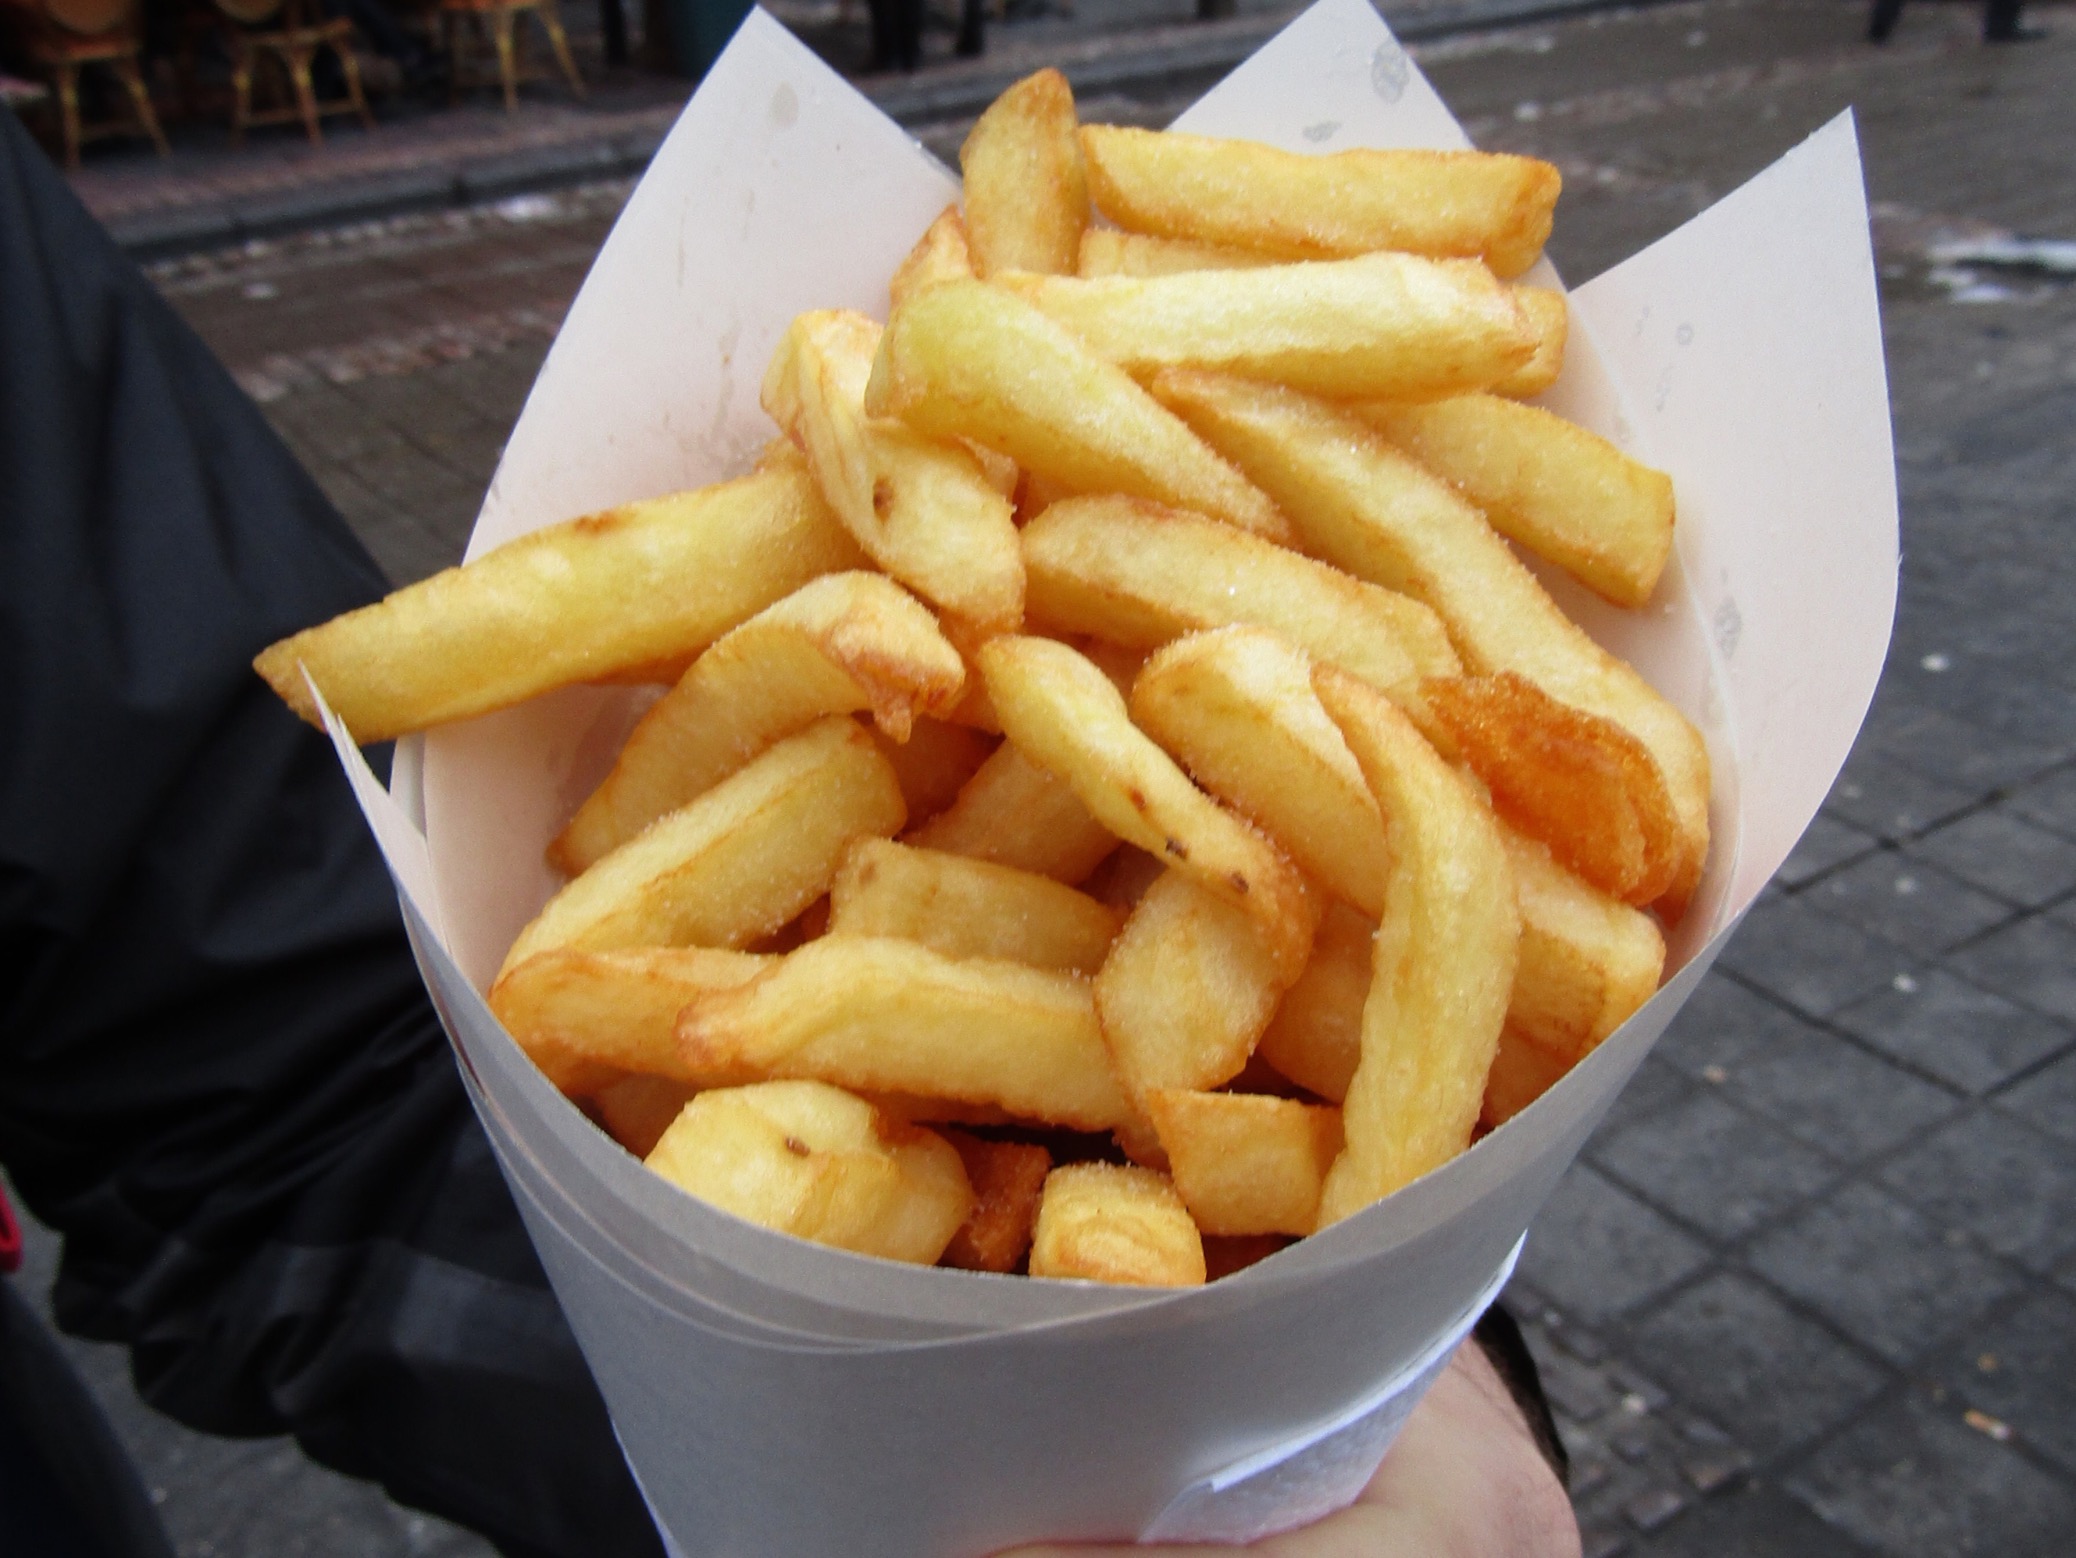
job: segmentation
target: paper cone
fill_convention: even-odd
[[[1586,629],[1634,663],[1708,735],[1716,773],[1711,864],[1672,945],[1672,977],[1651,1003],[1526,1112],[1420,1183],[1233,1277],[1194,1291],[1135,1290],[919,1269],[808,1245],[736,1221],[651,1176],[550,1087],[497,1024],[481,998],[510,941],[555,887],[540,850],[608,763],[629,717],[625,693],[575,689],[399,745],[394,796],[384,793],[336,725],[341,754],[396,877],[423,968],[484,1122],[658,1520],[679,1552],[765,1558],[965,1558],[1028,1539],[1249,1539],[1345,1504],[1372,1472],[1398,1422],[1504,1277],[1532,1216],[1820,804],[1852,742],[1881,668],[1895,598],[1896,507],[1875,287],[1855,135],[1841,119],[1682,230],[1575,293],[1567,371],[1546,400],[1676,477],[1677,561],[1648,611],[1617,613],[1561,578],[1544,577]],[[756,403],[760,370],[795,312],[845,306],[884,316],[886,276],[956,189],[953,178],[774,22],[756,12],[688,106],[598,258],[514,430],[470,547],[471,556],[547,522],[738,474],[771,432]],[[1464,143],[1459,128],[1364,0],[1321,0],[1183,117],[1182,127],[1308,150]]]

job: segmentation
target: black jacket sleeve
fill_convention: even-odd
[[[651,1555],[661,1549],[614,1443],[604,1410],[466,1100],[408,949],[388,879],[324,739],[289,716],[248,667],[266,643],[380,594],[380,573],[249,401],[80,208],[11,115],[0,109],[0,1157],[32,1210],[66,1238],[55,1309],[67,1329],[128,1345],[144,1399],[194,1427],[226,1434],[294,1433],[314,1458],[480,1531],[513,1554]]]

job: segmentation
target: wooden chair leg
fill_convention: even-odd
[[[234,98],[233,111],[232,142],[234,147],[242,146],[251,116],[251,99],[256,58],[250,47],[237,47],[234,52],[232,74]]]
[[[79,66],[66,60],[56,65],[58,92],[65,167],[76,172],[80,165],[81,130],[78,95]]]
[[[585,88],[574,61],[554,0],[542,0],[535,14],[547,33],[552,50],[577,99],[585,99]]]
[[[495,34],[495,43],[507,112],[516,112],[517,100],[516,57],[514,15],[509,9],[500,8],[491,15]]]
[[[348,99],[365,128],[373,130],[374,122],[364,95],[356,53],[349,40],[334,41],[331,46],[341,65],[347,88]]]
[[[313,146],[321,146],[323,141],[311,72],[314,49],[307,45],[291,45],[287,51],[287,62],[294,88],[298,110],[308,138]]]
[[[135,58],[124,58],[112,62],[112,67],[129,93],[139,122],[162,158],[170,156],[170,149],[163,135]]]

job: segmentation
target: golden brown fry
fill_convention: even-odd
[[[1112,909],[1050,878],[958,855],[911,847],[881,839],[861,839],[851,848],[832,886],[829,935],[893,937],[916,941],[950,957],[1006,959],[1040,968],[1094,975],[1116,935],[1124,917]]]
[[[1655,920],[1596,890],[1552,860],[1547,847],[1509,831],[1506,836],[1523,929],[1507,1026],[1556,1056],[1576,1061],[1609,1036],[1650,999],[1662,978],[1666,948]]]
[[[590,1099],[599,1124],[618,1144],[635,1157],[646,1159],[697,1091],[689,1085],[654,1075],[628,1075],[598,1089]]]
[[[1675,918],[1698,882],[1708,845],[1709,756],[1697,730],[1632,668],[1598,646],[1567,618],[1474,507],[1346,412],[1291,392],[1203,374],[1170,373],[1157,382],[1164,399],[1275,495],[1305,533],[1307,548],[1363,578],[1420,598],[1441,616],[1468,671],[1479,676],[1515,670],[1557,700],[1624,727],[1647,748],[1660,771],[1678,822],[1678,847],[1662,904]]]
[[[1076,274],[1085,278],[1109,276],[1158,276],[1214,269],[1246,269],[1277,263],[1273,258],[1248,250],[1126,232],[1116,229],[1091,227],[1083,234]]]
[[[1145,1168],[1089,1163],[1057,1167],[1047,1178],[1028,1265],[1032,1277],[1070,1278],[1144,1286],[1192,1286],[1204,1283],[1206,1271],[1201,1236],[1167,1177]]]
[[[964,448],[923,436],[897,422],[865,414],[863,400],[881,328],[860,314],[819,310],[797,316],[774,355],[763,384],[762,405],[800,443],[822,492],[860,547],[885,571],[932,602],[987,632],[1013,629],[1022,617],[1023,574],[1009,499]]]
[[[1181,762],[1206,790],[1268,833],[1304,871],[1337,896],[1373,915],[1382,911],[1389,860],[1382,821],[1356,762],[1311,688],[1312,660],[1283,639],[1260,628],[1234,627],[1189,636],[1156,654],[1133,691],[1131,710],[1135,722]]]
[[[507,971],[536,954],[558,948],[599,951],[639,946],[697,945],[740,949],[779,929],[827,890],[846,847],[858,835],[898,833],[907,814],[897,782],[870,735],[847,717],[832,715],[770,748],[734,775],[662,820],[567,884],[521,933],[506,958]]]
[[[985,1139],[958,1131],[945,1131],[945,1136],[959,1153],[975,1196],[974,1209],[944,1251],[939,1264],[961,1269],[1005,1273],[1017,1270],[1030,1246],[1045,1182],[1052,1165],[1050,1155],[1043,1146]]]
[[[1513,296],[1537,343],[1533,357],[1524,366],[1492,386],[1492,393],[1524,399],[1541,393],[1556,381],[1562,371],[1568,339],[1569,316],[1566,298],[1561,290],[1516,283]]]
[[[1438,617],[1418,601],[1355,579],[1321,562],[1195,515],[1124,497],[1084,497],[1057,502],[1022,532],[1031,616],[1051,629],[1084,633],[1139,649],[1156,649],[1189,631],[1255,622],[1406,702],[1417,700],[1422,677],[1453,674],[1460,665]]]
[[[1133,1116],[1108,1060],[1086,980],[1004,961],[948,958],[910,941],[839,937],[809,943],[745,986],[699,995],[681,1013],[677,1040],[693,1072],[731,1079],[747,1071],[770,1077],[808,1077],[842,1086],[994,1105],[1018,1116],[1082,1130],[1106,1130]]]
[[[702,656],[671,692],[649,709],[630,734],[614,767],[549,848],[549,860],[573,876],[632,838],[658,818],[694,799],[775,742],[825,715],[870,709],[879,727],[897,742],[906,740],[919,713],[944,711],[955,701],[965,678],[964,663],[928,611],[883,575],[850,571],[813,581],[729,633]]]
[[[679,1061],[674,1036],[677,1013],[697,992],[739,985],[765,969],[768,958],[717,949],[645,947],[604,953],[564,949],[541,953],[511,967],[493,984],[487,999],[492,1011],[548,1078],[566,1093],[584,1095],[624,1071],[689,1081]]]
[[[739,623],[818,575],[861,566],[863,558],[804,474],[774,471],[553,525],[268,647],[253,665],[290,707],[314,725],[318,716],[302,675],[305,668],[358,742],[374,742],[500,709],[561,685],[598,679],[697,652]]]
[[[1513,985],[1520,931],[1511,871],[1499,825],[1468,785],[1440,760],[1403,714],[1373,690],[1328,666],[1315,669],[1315,689],[1360,765],[1386,820],[1394,857],[1375,952],[1373,984],[1364,1009],[1361,1057],[1342,1107],[1347,1145],[1328,1178],[1318,1215],[1322,1227],[1350,1214],[1437,1168],[1470,1145]]]
[[[1318,1096],[1339,1104],[1345,1097],[1360,1058],[1363,1011],[1373,976],[1373,943],[1378,923],[1344,903],[1334,902],[1328,908],[1315,935],[1313,955],[1300,979],[1285,995],[1257,1047],[1257,1058]]]
[[[970,439],[1008,455],[1020,466],[1071,491],[1116,491],[1196,510],[1279,541],[1289,539],[1289,527],[1273,505],[1120,369],[1095,355],[1064,328],[1003,289],[978,282],[949,282],[912,298],[894,313],[881,343],[864,403],[871,414],[899,418],[927,435]]]
[[[958,724],[927,718],[917,719],[905,743],[880,738],[881,751],[895,771],[913,825],[933,817],[952,804],[959,793],[997,746],[986,734]]]
[[[1005,271],[1071,273],[1077,262],[1081,238],[1090,216],[1074,100],[1068,81],[1058,70],[1047,68],[1022,79],[1003,92],[979,118],[960,149],[966,223],[976,270],[984,278]]]
[[[1678,824],[1658,766],[1638,738],[1610,720],[1560,703],[1523,676],[1505,671],[1497,676],[1434,679],[1423,686],[1427,708],[1460,756],[1488,788],[1494,808],[1513,827],[1548,844],[1565,865],[1598,888],[1633,904],[1649,904],[1667,893],[1680,850]]]
[[[1426,405],[1369,405],[1360,414],[1391,441],[1461,491],[1502,534],[1562,567],[1615,604],[1638,609],[1648,602],[1672,549],[1674,496],[1670,477],[1629,458],[1604,439],[1549,412],[1492,395],[1470,395]]]
[[[945,208],[893,273],[889,286],[891,304],[896,307],[913,295],[948,280],[973,278],[975,271],[966,228],[956,204]]]
[[[1153,1088],[1209,1089],[1239,1075],[1290,980],[1280,968],[1253,919],[1178,870],[1169,869],[1140,898],[1094,981],[1095,1002],[1105,1041],[1127,1092],[1142,1101]]]
[[[980,668],[1010,741],[1033,760],[1062,779],[1106,828],[1167,861],[1252,918],[1286,984],[1302,970],[1316,913],[1303,878],[1271,842],[1200,792],[1165,753],[1131,723],[1123,697],[1101,671],[1066,645],[1036,637],[994,639],[980,652]]]
[[[1148,1108],[1168,1160],[1173,1182],[1200,1230],[1206,1235],[1308,1234],[1315,1230],[1323,1184],[1343,1145],[1340,1111],[1268,1096],[1159,1089],[1149,1095]]]
[[[948,1142],[928,1131],[891,1120],[862,1100],[814,1082],[777,1082],[711,1091],[694,1098],[663,1135],[646,1161],[651,1169],[680,1188],[749,1222],[816,1242],[893,1260],[933,1265],[969,1213],[973,1198],[959,1156]]]
[[[1411,150],[1354,150],[1321,156],[1295,154],[1253,143],[1109,126],[1085,126],[1081,132],[1091,200],[1116,225],[1139,233],[1257,250],[1292,260],[1331,258],[1389,249],[1431,256],[1484,259],[1499,276],[1514,277],[1532,266],[1547,238],[1561,182],[1557,168],[1544,161],[1502,154]]]
[[[1118,840],[1092,815],[1071,788],[1005,742],[983,763],[952,805],[909,835],[903,842],[1031,872],[1071,885],[1083,881],[1118,846]]]
[[[1503,1032],[1487,1082],[1480,1115],[1481,1123],[1490,1128],[1502,1124],[1527,1108],[1567,1073],[1570,1063],[1549,1053],[1510,1025]]]
[[[1477,262],[1380,253],[1339,261],[1185,272],[1153,277],[1002,276],[998,281],[1071,330],[1098,355],[1141,377],[1165,368],[1197,368],[1234,373],[1340,399],[1435,399],[1486,388],[1521,370],[1534,356],[1538,340],[1508,288]]]

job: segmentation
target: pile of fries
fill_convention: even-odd
[[[743,478],[556,525],[268,649],[257,666],[288,703],[314,718],[304,672],[363,743],[490,711],[577,681],[665,687],[549,850],[568,881],[512,945],[489,1002],[549,1078],[660,1175],[748,1221],[853,1251],[977,1270],[1148,1284],[1201,1283],[1391,1194],[1526,1106],[1648,999],[1708,852],[1708,756],[1689,722],[1564,615],[1513,550],[1527,549],[1623,607],[1649,602],[1672,546],[1672,484],[1594,435],[1527,403],[1563,366],[1564,298],[1516,280],[1542,252],[1560,182],[1547,163],[1484,153],[1354,151],[1313,157],[1187,135],[1079,125],[1065,78],[1045,70],[1008,90],[963,147],[964,189],[892,277],[889,323],[831,310],[794,319],[762,383],[778,436]]]

